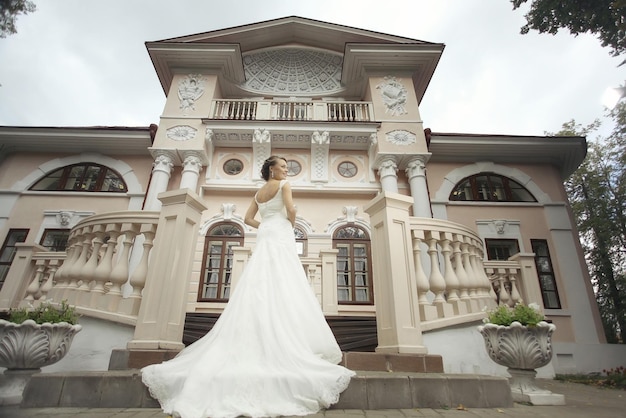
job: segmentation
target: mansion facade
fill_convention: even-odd
[[[486,354],[462,361],[469,351],[484,352],[476,327],[496,304],[537,303],[556,326],[551,373],[596,372],[621,365],[626,350],[607,344],[575,224],[562,183],[586,158],[585,138],[462,134],[430,131],[420,117],[420,105],[444,49],[442,45],[297,17],[289,17],[145,44],[166,98],[159,123],[146,127],[0,127],[0,311],[52,299],[73,304],[96,333],[114,335],[120,349],[132,351],[176,351],[205,333],[224,308],[255,245],[256,232],[242,221],[254,192],[263,184],[259,168],[270,155],[285,156],[298,213],[294,232],[304,270],[343,351],[376,351],[384,353],[441,354],[446,372],[493,372]],[[97,353],[108,360],[112,349],[95,349],[78,334],[71,351]]]

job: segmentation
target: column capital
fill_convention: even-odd
[[[172,152],[167,150],[158,150],[154,152],[155,158],[153,164],[153,172],[158,171],[164,172],[169,176],[174,165],[174,156]]]
[[[387,156],[382,159],[379,164],[377,169],[380,177],[383,178],[388,176],[392,176],[397,177],[398,166],[397,165],[396,158],[393,156]]]
[[[183,166],[183,171],[192,171],[198,174],[202,168],[203,164],[202,165],[202,160],[197,154],[190,152],[192,153],[183,153],[184,160],[182,164]]]
[[[410,181],[413,177],[424,177],[426,170],[426,164],[427,160],[426,156],[419,155],[412,158],[407,164],[405,171],[406,174]]]

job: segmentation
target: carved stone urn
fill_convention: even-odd
[[[489,357],[498,364],[507,367],[507,371],[512,376],[509,380],[514,401],[530,403],[534,405],[565,405],[564,396],[537,387],[535,379],[536,375],[536,369],[547,365],[551,360],[553,355],[551,338],[556,326],[541,320],[536,326],[525,326],[515,321],[508,326],[498,325],[487,323],[478,327],[478,331],[482,334]]]
[[[40,372],[42,367],[50,365],[62,359],[67,353],[76,333],[80,332],[82,326],[78,324],[73,325],[66,322],[37,324],[34,320],[27,320],[19,324],[0,319],[0,366],[7,369],[0,378],[0,405],[19,404],[22,399],[23,390],[33,374]]]

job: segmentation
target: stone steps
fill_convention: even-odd
[[[358,371],[348,387],[341,395],[339,401],[331,409],[359,409],[364,410],[430,408],[455,408],[460,405],[470,408],[505,408],[514,406],[508,381],[505,377],[461,374],[390,372]],[[158,403],[150,395],[143,383],[138,369],[95,372],[42,373],[33,375],[23,393],[22,408],[63,407],[115,408],[159,408]]]

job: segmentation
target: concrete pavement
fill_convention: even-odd
[[[474,418],[529,418],[533,417],[546,418],[626,418],[626,390],[602,388],[576,383],[547,380],[539,380],[539,386],[555,393],[564,394],[567,404],[563,406],[535,406],[516,403],[512,408],[466,408],[460,405],[455,408],[445,409],[431,409],[427,408],[413,409],[365,410],[347,410],[331,409],[309,416],[315,418],[327,417],[338,418],[342,417],[353,418],[384,418],[426,417],[447,418],[455,417]],[[0,406],[0,417],[5,418],[49,417],[64,418],[167,418],[159,409],[149,408],[25,408]]]

